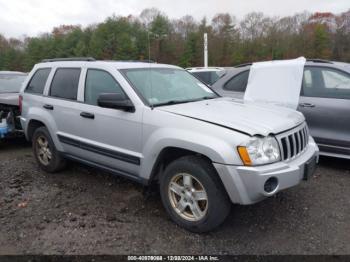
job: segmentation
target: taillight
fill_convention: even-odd
[[[19,95],[19,110],[21,114],[22,112],[22,103],[23,99],[22,95]]]

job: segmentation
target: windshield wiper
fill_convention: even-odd
[[[192,102],[197,100],[171,100],[166,102],[155,104],[154,103],[153,107],[164,106],[169,105],[173,105],[178,104]]]
[[[216,97],[210,96],[204,96],[206,97],[202,97],[201,99],[198,99],[198,101],[201,100],[207,100],[217,98],[217,95]]]
[[[204,100],[213,99],[217,97],[207,96],[206,96],[204,97],[195,99],[181,100],[171,100],[166,102],[155,104],[152,106],[154,107],[170,105],[180,104],[184,103],[195,102]]]

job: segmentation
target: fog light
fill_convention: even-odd
[[[264,191],[268,193],[270,193],[276,190],[276,189],[278,185],[278,179],[275,177],[271,177],[268,179],[267,180],[264,185]]]

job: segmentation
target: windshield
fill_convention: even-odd
[[[127,69],[121,70],[126,77],[150,105],[155,106],[196,101],[206,99],[216,98],[217,96],[213,91],[185,70],[164,68],[142,68],[140,69]]]
[[[17,93],[20,91],[22,83],[23,83],[26,78],[26,76],[25,74],[21,75],[7,74],[0,74],[0,93]]]

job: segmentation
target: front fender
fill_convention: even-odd
[[[153,133],[144,144],[142,167],[140,176],[145,179],[149,179],[159,154],[164,148],[171,147],[179,148],[195,152],[204,155],[209,158],[212,162],[226,164],[237,164],[239,160],[235,151],[230,144],[223,140],[203,133],[194,132],[190,130],[167,128],[161,128]]]

